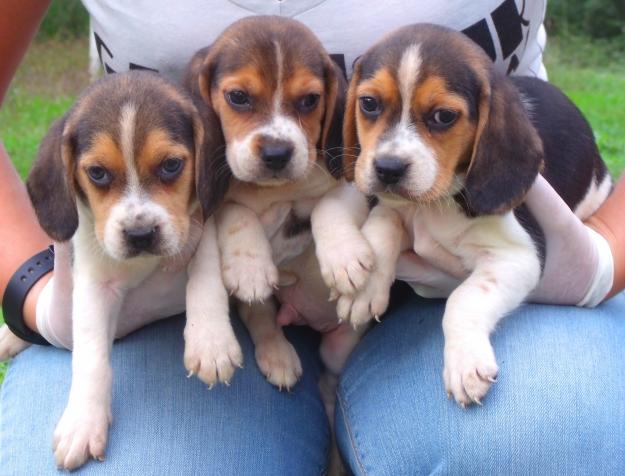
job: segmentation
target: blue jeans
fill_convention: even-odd
[[[492,339],[500,367],[499,379],[483,402],[484,406],[463,410],[446,398],[442,382],[442,301],[410,297],[391,311],[383,322],[370,331],[351,357],[340,382],[336,412],[336,429],[339,446],[348,465],[355,474],[625,474],[625,293],[596,309],[526,305],[503,320]],[[321,367],[316,356],[317,338],[305,329],[290,329],[289,336],[303,360],[304,376],[292,393],[278,392],[258,373],[249,337],[238,321],[234,323],[245,354],[245,369],[237,373],[231,387],[217,387],[210,391],[196,379],[185,379],[182,361],[182,319],[170,319],[144,329],[115,344],[113,354],[114,379],[113,404],[114,419],[105,463],[89,462],[80,474],[259,474],[320,474],[324,471],[330,433],[316,384]],[[56,474],[50,446],[53,429],[66,403],[70,380],[70,353],[56,349],[32,347],[15,358],[7,374],[0,401],[0,475]]]

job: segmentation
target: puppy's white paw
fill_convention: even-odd
[[[378,319],[387,309],[389,301],[390,289],[393,279],[382,275],[374,270],[364,288],[359,291],[354,295],[341,295],[337,302],[337,314],[340,319],[351,324],[356,330],[370,322],[372,318]]]
[[[232,329],[229,325],[211,327],[211,323],[207,323],[204,329],[189,323],[185,329],[185,341],[184,364],[190,376],[195,375],[210,387],[219,382],[229,384],[237,367],[241,369],[243,362],[243,356],[240,346]]]
[[[0,361],[7,360],[13,357],[26,348],[31,344],[14,335],[10,330],[6,324],[5,324],[0,327]]]
[[[481,401],[497,378],[498,368],[493,349],[486,334],[469,336],[455,337],[446,339],[444,354],[445,367],[443,376],[446,390],[448,394],[453,396],[457,403],[463,407],[472,403],[481,404]]]
[[[282,334],[275,335],[256,343],[256,361],[261,371],[266,377],[269,382],[276,386],[281,390],[284,388],[288,390],[293,387],[301,376],[303,371],[300,360],[294,348]]]
[[[375,257],[370,245],[363,235],[358,232],[342,238],[337,244],[330,246],[324,246],[323,251],[317,253],[319,263],[322,276],[327,286],[340,294],[353,295],[364,286],[375,263]]]
[[[242,301],[249,303],[262,301],[270,297],[278,284],[278,271],[270,256],[266,256],[249,251],[236,251],[231,254],[226,254],[222,256],[222,274],[225,285],[229,292],[233,294]]]
[[[82,466],[90,457],[103,462],[107,442],[108,428],[111,422],[110,410],[98,405],[74,407],[70,404],[65,410],[54,432],[53,449],[57,466],[61,469],[72,470]]]

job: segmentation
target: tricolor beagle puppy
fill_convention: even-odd
[[[576,107],[558,89],[538,79],[526,77],[509,78],[497,72],[484,52],[463,34],[438,26],[424,24],[409,26],[392,33],[368,50],[358,61],[349,87],[344,132],[345,158],[345,171],[363,194],[376,196],[379,201],[363,229],[377,256],[377,265],[367,284],[356,295],[343,295],[338,302],[338,314],[358,325],[383,311],[380,305],[392,282],[398,252],[410,248],[430,262],[450,261],[449,256],[459,257],[465,269],[457,270],[460,277],[468,270],[469,276],[449,295],[443,319],[444,341],[444,382],[447,391],[460,404],[480,403],[497,376],[498,368],[488,336],[502,317],[519,305],[538,284],[545,250],[543,234],[522,201],[540,172],[581,219],[591,215],[609,194],[612,182],[598,151],[590,127]]]
[[[189,371],[197,373],[207,383],[230,378],[235,366],[241,364],[241,352],[230,326],[227,294],[220,276],[218,250],[213,219],[209,217],[225,191],[226,182],[220,186],[208,153],[215,148],[209,131],[204,130],[207,120],[186,93],[153,73],[132,72],[107,76],[89,87],[67,114],[53,124],[43,141],[27,182],[28,190],[42,228],[57,242],[71,241],[73,249],[73,375],[68,404],[54,434],[54,449],[57,466],[73,470],[90,458],[103,459],[111,417],[111,392],[112,372],[109,358],[119,310],[127,292],[137,286],[158,268],[181,259],[189,263],[185,363]],[[196,261],[190,259],[197,247]]]
[[[238,21],[225,30],[213,45],[198,52],[189,65],[186,84],[214,110],[220,121],[220,129],[212,132],[223,136],[228,170],[219,170],[221,174],[231,174],[232,178],[226,202],[216,214],[224,284],[240,300],[239,311],[255,343],[257,363],[270,382],[279,387],[293,387],[302,372],[299,358],[276,321],[276,306],[271,296],[279,281],[279,266],[283,284],[293,278],[312,282],[311,293],[317,293],[319,301],[327,301],[329,291],[323,284],[315,257],[311,234],[311,215],[322,197],[337,188],[338,182],[333,174],[340,173],[339,157],[346,85],[341,72],[309,29],[297,21],[280,17],[255,16]],[[350,251],[360,246],[371,252],[359,229],[340,218],[347,210],[327,206],[318,215],[317,223],[330,242],[336,241],[349,248],[347,254],[338,254],[341,259],[351,256]],[[260,216],[273,211],[288,213],[284,226],[269,241],[261,224]],[[364,203],[358,193],[351,193],[352,199]],[[361,223],[366,217],[366,205],[361,215]],[[338,221],[338,227],[329,226]]]

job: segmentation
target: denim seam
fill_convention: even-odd
[[[350,444],[357,463],[362,475],[366,475],[367,473],[363,463],[355,441],[355,436],[352,434],[351,427],[348,420],[348,415],[347,406],[341,396],[338,390],[336,393],[337,399],[341,408],[343,416],[343,421],[345,425],[349,438]]]

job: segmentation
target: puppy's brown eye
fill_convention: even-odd
[[[380,114],[382,110],[381,104],[375,97],[369,96],[364,96],[359,98],[360,109],[367,118],[373,119],[377,118]]]
[[[175,157],[171,157],[164,160],[160,165],[157,171],[157,175],[165,182],[170,182],[179,176],[182,171],[184,164],[183,160]]]
[[[247,110],[251,108],[251,100],[248,94],[241,90],[233,90],[225,93],[226,100],[234,109],[239,110]]]
[[[296,103],[296,108],[299,112],[306,113],[310,112],[316,107],[318,103],[320,98],[319,94],[312,93],[304,96],[299,99]]]
[[[458,113],[452,110],[446,109],[438,109],[432,112],[427,120],[429,127],[436,130],[443,130],[448,128],[455,123],[458,117]]]
[[[87,169],[87,174],[92,182],[97,186],[102,187],[107,187],[112,181],[112,176],[104,167],[100,166],[92,166]]]

